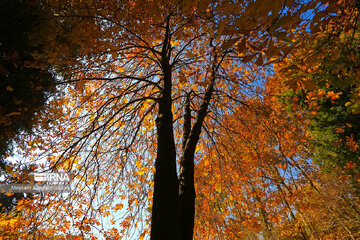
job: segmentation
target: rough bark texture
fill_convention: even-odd
[[[173,130],[173,117],[171,109],[172,101],[171,96],[172,84],[171,73],[172,71],[169,62],[170,51],[169,28],[167,24],[167,27],[162,52],[163,87],[162,95],[159,101],[159,113],[156,121],[157,127],[157,142],[158,140],[157,156],[155,164],[156,169],[154,183],[153,206],[152,212],[151,235],[152,240],[179,240],[178,195],[178,182],[176,170],[176,154]]]

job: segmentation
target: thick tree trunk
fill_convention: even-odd
[[[159,114],[156,121],[157,127],[158,142],[157,155],[155,165],[156,173],[155,171],[154,189],[152,214],[151,235],[151,240],[165,240],[172,239],[177,240],[178,232],[178,182],[176,170],[176,155],[173,131],[173,118],[171,110],[171,99],[170,90],[171,86],[166,86],[164,89],[164,93],[159,103]],[[171,79],[164,79],[164,81],[171,81]],[[172,82],[165,84],[166,85]]]
[[[155,173],[152,215],[151,232],[151,240],[179,240],[178,193],[178,181],[176,169],[176,154],[173,130],[173,117],[171,109],[172,104],[171,93],[172,88],[171,69],[169,62],[170,50],[169,30],[168,27],[165,35],[162,53],[163,86],[162,95],[159,101],[159,112],[156,120],[157,130],[157,141],[158,146],[157,151],[157,155],[155,165],[156,172]]]

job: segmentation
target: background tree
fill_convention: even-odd
[[[277,66],[275,78],[267,78],[266,89],[258,98],[244,100],[248,108],[236,111],[223,120],[224,129],[213,141],[218,143],[217,148],[212,146],[203,150],[208,154],[198,166],[197,183],[202,186],[197,204],[197,238],[232,239],[309,239],[343,238],[356,239],[358,235],[358,198],[350,185],[354,185],[354,181],[345,176],[339,176],[337,165],[345,155],[358,160],[357,143],[352,137],[352,145],[349,142],[351,138],[344,135],[351,133],[353,125],[345,122],[357,122],[356,107],[357,81],[354,72],[357,66],[353,60],[355,51],[349,51],[350,43],[356,39],[358,11],[354,7],[355,2],[337,3],[339,12],[331,17],[321,10],[315,12],[315,18],[310,21],[311,35],[306,27],[293,39],[300,42],[283,65]],[[319,160],[331,170],[326,173],[321,172],[313,160],[314,155]],[[340,132],[346,140],[339,149],[330,136],[339,137]],[[297,114],[292,115],[285,111],[286,105],[279,103],[279,98],[286,98],[288,106]],[[296,95],[283,95],[288,87],[302,91]],[[321,155],[320,148],[325,149],[328,156]],[[349,163],[345,168],[353,169],[356,165]],[[320,26],[330,32],[319,33]],[[318,19],[326,20],[319,24]],[[352,109],[346,108],[352,104]],[[353,57],[348,56],[353,52]]]
[[[22,131],[30,131],[36,120],[35,112],[39,112],[50,92],[54,91],[55,81],[48,68],[44,68],[43,65],[46,59],[35,58],[43,49],[45,42],[45,38],[49,37],[47,32],[50,22],[44,22],[42,19],[47,12],[35,1],[13,1],[3,0],[1,3],[1,43],[0,47],[1,55],[1,138],[1,156],[5,155],[11,145],[10,140]]]
[[[356,239],[359,233],[358,220],[359,199],[351,187],[351,181],[345,179],[335,171],[324,173],[312,159],[315,149],[308,124],[308,120],[306,115],[289,114],[286,109],[286,103],[279,101],[286,87],[276,76],[267,80],[266,87],[260,96],[244,99],[247,108],[240,108],[222,119],[222,130],[213,136],[212,141],[202,145],[205,154],[197,166],[196,181],[198,192],[196,203],[196,222],[195,239],[310,239],[343,238]]]
[[[39,57],[39,54],[44,54],[44,45],[50,35],[51,20],[43,20],[48,13],[44,6],[39,1],[3,0],[0,3],[0,96],[0,173],[3,179],[2,181],[7,183],[23,181],[24,176],[29,174],[29,169],[24,168],[16,169],[16,167],[5,160],[10,155],[12,155],[14,142],[19,136],[25,132],[30,133],[33,127],[38,121],[40,112],[44,107],[46,101],[55,90],[55,78],[50,69],[46,56]],[[8,212],[12,210],[19,199],[23,198],[24,194],[16,194],[9,196],[1,193],[1,197],[0,202],[2,211]]]
[[[357,20],[359,15],[357,6],[349,5],[353,7],[343,7],[341,17],[328,24],[323,33],[318,35],[315,41],[312,39],[296,52],[285,65],[288,67],[283,70],[287,85],[292,89],[284,95],[294,113],[306,115],[310,122],[308,127],[311,131],[312,143],[315,147],[314,152],[314,159],[324,171],[334,171],[339,172],[347,178],[351,177],[355,188],[358,188],[359,138],[358,134],[359,110],[358,58],[359,52],[358,46],[359,32]],[[301,52],[310,52],[302,57]]]

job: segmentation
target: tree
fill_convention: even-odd
[[[48,11],[41,5],[39,1],[3,0],[0,3],[1,8],[0,16],[1,20],[0,29],[0,100],[1,104],[0,109],[0,175],[6,180],[1,180],[8,183],[19,181],[19,177],[13,176],[14,169],[10,163],[5,160],[8,156],[12,154],[14,142],[19,136],[25,132],[29,133],[34,125],[38,122],[39,113],[44,107],[46,101],[55,90],[55,79],[46,58],[37,58],[36,56],[44,53],[44,45],[50,33],[51,22],[43,20]],[[18,200],[24,198],[24,194],[17,193],[12,196],[8,196],[1,193],[1,211],[9,212],[15,207]],[[26,166],[22,171],[19,175],[26,175]]]
[[[206,150],[206,156],[198,167],[196,183],[202,186],[198,202],[197,221],[208,224],[197,224],[197,239],[211,238],[240,239],[262,239],[279,239],[278,224],[296,219],[295,215],[298,211],[294,201],[299,200],[302,193],[301,186],[313,175],[314,167],[309,164],[310,154],[305,144],[301,144],[306,138],[301,119],[293,117],[286,112],[283,105],[278,101],[278,95],[283,89],[278,79],[269,77],[261,95],[245,100],[246,107],[239,108],[223,118],[223,129],[213,141],[219,144]],[[316,181],[312,177],[310,181]]]
[[[312,130],[308,128],[308,117],[303,114],[291,114],[286,109],[286,105],[281,99],[286,88],[278,73],[268,79],[261,95],[246,99],[244,103],[246,107],[238,108],[221,119],[222,127],[212,140],[203,146],[205,154],[197,166],[196,181],[198,192],[196,203],[196,231],[195,239],[324,239],[343,238],[356,239],[359,233],[358,218],[359,199],[351,185],[351,181],[345,179],[335,171],[323,173],[312,158],[316,148],[311,137]],[[297,105],[293,101],[293,105],[298,110]]]
[[[35,54],[43,51],[44,38],[48,37],[47,26],[40,18],[45,12],[36,1],[11,1],[5,0],[1,2],[1,34],[0,39],[1,43],[0,47],[1,55],[1,117],[1,156],[5,155],[9,150],[9,141],[22,131],[30,131],[32,126],[36,120],[35,113],[40,110],[49,94],[54,91],[55,81],[48,68],[44,69],[39,68],[47,61],[34,58]]]
[[[349,186],[355,184],[336,174],[337,169],[331,168],[332,172],[320,172],[311,158],[320,152],[318,147],[313,148],[314,142],[324,148],[324,142],[318,141],[329,136],[325,127],[329,127],[333,136],[344,132],[343,139],[350,139],[349,133],[356,129],[356,98],[357,90],[355,69],[357,68],[355,54],[358,50],[348,51],[356,37],[358,12],[354,7],[354,1],[340,7],[336,17],[322,23],[321,27],[330,31],[326,33],[317,33],[316,24],[311,23],[311,35],[305,27],[295,40],[301,42],[286,61],[286,65],[275,65],[275,78],[268,78],[265,92],[257,99],[247,99],[248,108],[238,109],[222,120],[224,126],[223,130],[213,141],[222,144],[205,149],[207,154],[198,166],[196,183],[201,186],[200,197],[197,201],[197,239],[208,239],[324,239],[343,238],[356,239],[358,235],[358,198]],[[358,153],[349,148],[357,149],[356,137],[352,141],[344,141],[341,146],[335,146],[329,141],[327,153],[332,153],[331,158],[317,155],[324,161],[328,161],[328,166],[342,159],[341,155],[358,159]],[[296,95],[283,95],[289,87],[302,90]],[[279,102],[280,97],[284,99],[295,114],[284,111],[287,106]],[[314,13],[317,19],[323,18],[325,15],[322,11]],[[316,130],[318,135],[311,139]],[[355,164],[349,165],[352,171]],[[353,109],[347,109],[345,103]],[[339,88],[339,84],[347,89]],[[354,53],[349,59],[350,52]]]
[[[51,39],[48,50],[68,84],[53,101],[54,108],[48,112],[58,117],[50,123],[54,128],[48,131],[49,137],[44,135],[30,136],[21,146],[25,151],[30,147],[37,150],[50,149],[48,154],[32,154],[34,160],[43,156],[52,169],[76,169],[78,188],[63,207],[73,207],[71,216],[75,218],[74,225],[85,238],[98,222],[94,218],[98,214],[107,215],[110,211],[110,206],[96,202],[97,197],[104,202],[116,196],[123,198],[127,195],[129,213],[121,222],[122,232],[99,230],[117,238],[126,234],[131,225],[136,226],[140,220],[134,213],[143,214],[142,207],[148,205],[151,199],[151,184],[155,185],[152,206],[151,239],[192,239],[195,203],[194,170],[196,149],[207,116],[208,122],[216,123],[224,113],[238,107],[248,92],[247,85],[254,81],[247,76],[248,66],[242,63],[250,63],[253,59],[256,65],[270,64],[274,57],[279,58],[285,57],[294,46],[289,39],[294,36],[295,25],[303,20],[303,13],[318,6],[318,1],[304,3],[276,1],[271,5],[265,0],[239,2],[225,1],[174,2],[152,1],[49,1],[57,26],[58,35]],[[119,202],[113,210],[120,210],[124,207]],[[119,188],[119,182],[126,184],[128,189]],[[177,174],[177,161],[179,161],[179,178]],[[138,234],[143,236],[148,232],[144,231]],[[150,158],[156,156],[155,164]],[[156,172],[152,183],[153,169]],[[68,204],[77,199],[77,204]],[[86,185],[94,187],[86,190]],[[213,115],[208,115],[211,108]],[[48,121],[45,115],[42,120]]]
[[[358,79],[358,61],[359,51],[358,46],[359,32],[357,20],[358,16],[358,6],[343,7],[341,17],[330,23],[328,27],[324,27],[325,31],[314,39],[313,37],[302,47],[284,64],[288,67],[283,70],[283,75],[287,84],[291,90],[286,93],[284,97],[293,113],[306,115],[308,119],[314,146],[314,159],[324,171],[341,171],[344,176],[352,178],[354,188],[358,188],[359,170],[357,165],[359,160],[359,153],[358,146],[359,142],[358,129],[359,116]],[[310,52],[311,54],[301,56],[301,52]],[[299,82],[294,82],[295,77]]]

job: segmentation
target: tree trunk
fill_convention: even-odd
[[[167,23],[167,28],[164,40],[162,54],[163,86],[162,95],[159,101],[159,112],[156,120],[157,130],[157,155],[155,165],[155,171],[154,188],[152,214],[151,231],[151,240],[179,240],[178,193],[178,181],[176,169],[176,154],[173,130],[173,117],[171,109],[172,103],[171,94],[172,86],[171,67],[169,63],[170,50],[169,29]]]
[[[189,138],[191,131],[191,120],[190,97],[190,93],[187,94],[185,105],[185,111],[183,133],[183,139],[182,154],[180,162],[180,168],[179,199],[180,203],[179,207],[180,223],[180,240],[193,239],[193,234],[195,211],[195,199],[196,195],[194,183],[194,154],[192,154],[192,147],[189,143]]]
[[[213,78],[206,91],[205,96],[197,115],[193,128],[191,130],[190,98],[190,94],[187,97],[185,109],[183,148],[180,163],[179,190],[179,198],[180,204],[179,208],[180,226],[180,240],[192,240],[193,238],[195,211],[195,201],[196,195],[194,183],[194,159],[196,147],[199,140],[202,126],[207,113],[208,107],[212,96],[215,77],[214,75]]]
[[[259,214],[262,227],[263,234],[263,238],[266,240],[273,240],[275,239],[272,232],[272,227],[270,222],[269,221],[268,214],[265,209],[261,199],[257,194],[255,197],[255,199],[259,204],[260,205],[259,210]]]
[[[157,127],[157,139],[158,143],[157,154],[155,165],[156,173],[155,171],[154,189],[152,215],[151,234],[151,240],[165,240],[172,239],[176,240],[178,235],[178,182],[176,170],[176,155],[172,123],[173,119],[171,109],[171,98],[170,93],[166,91],[166,88],[171,88],[168,86],[164,89],[164,93],[159,103],[159,114],[156,121]]]

